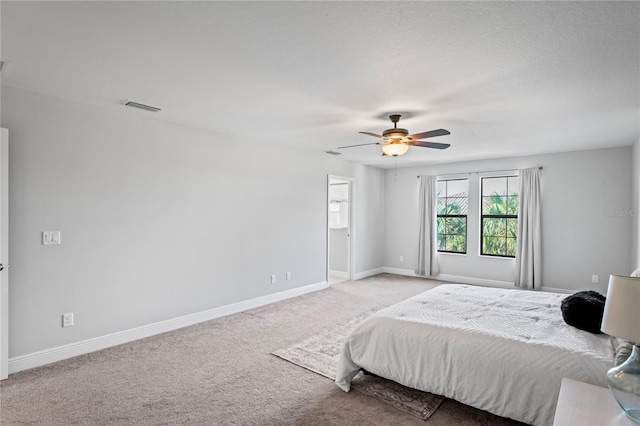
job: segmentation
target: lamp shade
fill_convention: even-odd
[[[640,278],[624,276],[612,275],[610,277],[602,323],[601,330],[608,335],[618,337],[636,343],[640,343]]]
[[[409,145],[403,143],[397,142],[392,142],[382,146],[382,149],[385,154],[391,156],[398,156],[402,155],[406,153],[409,147]]]

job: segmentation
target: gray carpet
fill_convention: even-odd
[[[352,331],[369,316],[383,307],[379,307],[364,312],[344,322],[340,323],[302,341],[288,347],[273,352],[273,354],[288,361],[335,381],[337,367],[344,342]],[[426,421],[433,414],[442,402],[444,397],[406,387],[383,378],[372,375],[365,375],[361,372],[352,380],[351,388]]]
[[[324,377],[302,368],[296,368],[270,354],[374,307],[397,302],[433,287],[434,281],[384,274],[355,282],[342,282],[328,289],[156,336],[15,374],[0,383],[0,424],[5,425],[225,425],[410,425],[432,426],[473,425],[514,425],[519,424],[446,399],[432,417],[426,422],[358,392],[345,393]]]

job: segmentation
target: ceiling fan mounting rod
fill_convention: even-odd
[[[402,115],[399,114],[393,114],[388,117],[393,123],[393,128],[384,130],[382,134],[382,138],[389,141],[398,140],[403,139],[407,137],[409,133],[406,129],[398,128],[397,124]]]
[[[390,120],[394,123],[394,128],[397,128],[397,123],[401,117],[401,115],[399,114],[393,114],[389,116]]]

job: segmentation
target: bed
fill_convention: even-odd
[[[356,328],[345,342],[337,369],[336,384],[345,391],[349,391],[351,381],[362,369],[409,387],[441,395],[489,412],[533,425],[551,425],[562,378],[566,377],[606,387],[606,371],[614,365],[614,348],[610,336],[592,334],[567,325],[562,318],[560,302],[568,295],[544,292],[500,289],[453,284],[440,286],[375,313]]]

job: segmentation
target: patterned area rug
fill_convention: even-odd
[[[349,334],[366,318],[381,308],[377,308],[365,312],[345,322],[332,327],[291,346],[273,352],[274,355],[335,381],[336,370],[343,344]],[[423,420],[427,420],[436,410],[444,399],[443,397],[426,392],[419,391],[373,375],[364,375],[361,371],[352,381],[352,388],[364,394],[372,397],[397,408]]]

